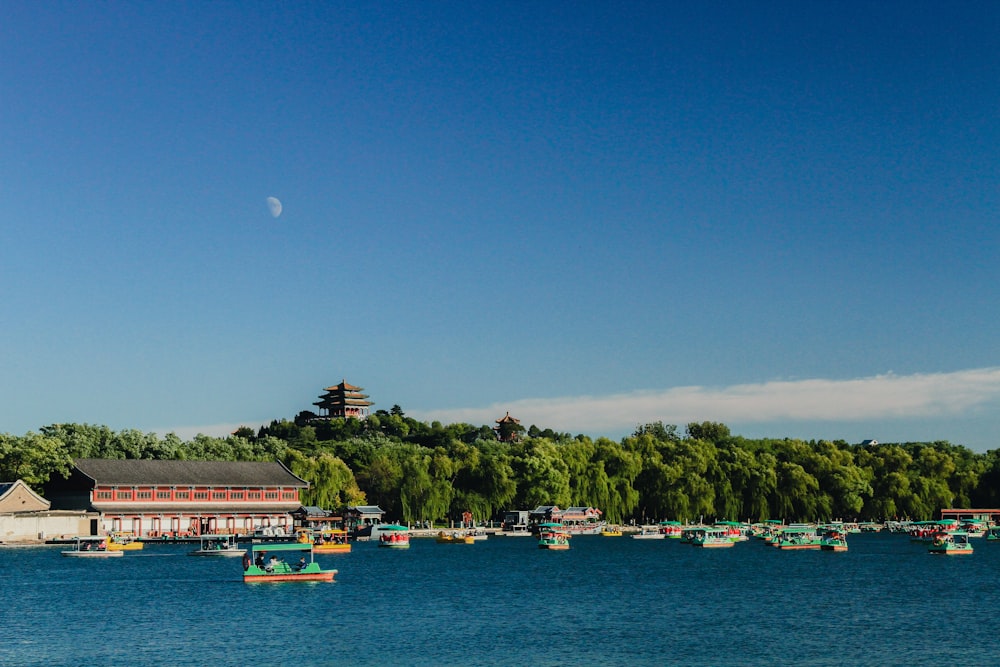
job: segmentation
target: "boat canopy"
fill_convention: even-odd
[[[378,530],[383,531],[406,531],[410,529],[406,526],[396,524],[386,524],[377,526]]]
[[[278,552],[289,551],[312,552],[312,543],[259,543],[251,545],[251,551],[255,553],[258,552]]]

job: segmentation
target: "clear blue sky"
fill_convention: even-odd
[[[1000,446],[1000,4],[994,2],[248,3],[11,2],[0,11],[0,433],[20,434],[62,421],[192,435],[293,416],[342,379],[364,387],[380,409],[397,404],[417,419],[490,423],[508,410],[525,424],[618,439],[643,422],[722,421],[744,436],[896,441],[946,439],[982,451]],[[268,209],[268,196],[284,204],[278,218]]]

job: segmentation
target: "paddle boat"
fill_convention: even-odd
[[[109,550],[108,540],[106,536],[77,536],[72,549],[61,551],[61,555],[65,557],[73,557],[96,558],[119,557],[124,555],[123,550]]]
[[[198,549],[187,553],[191,556],[241,557],[245,551],[238,545],[236,536],[231,534],[200,535],[200,544]]]
[[[691,536],[689,542],[692,546],[706,548],[724,548],[733,547],[736,543],[732,537],[730,528],[724,526],[720,527],[706,527],[696,530]]]
[[[332,581],[339,570],[323,570],[313,559],[312,544],[293,543],[266,543],[252,544],[250,551],[243,553],[243,581],[247,583],[305,581]],[[293,558],[299,557],[298,563],[290,564],[283,559],[287,555]]]
[[[642,526],[639,533],[631,535],[632,539],[657,540],[665,539],[666,535],[659,530],[658,528],[650,526]]]
[[[1000,541],[1000,526],[991,526],[986,535],[986,541]]]
[[[568,550],[570,547],[569,542],[570,536],[559,523],[544,523],[538,525],[539,533],[538,547],[541,549],[554,550]]]
[[[820,549],[824,551],[842,552],[848,550],[846,534],[840,530],[836,529],[832,529],[824,532],[820,539]]]
[[[142,550],[144,545],[141,541],[138,541],[134,534],[130,532],[114,531],[109,536],[107,549],[111,551],[123,551]]]
[[[348,541],[348,534],[346,530],[340,529],[323,529],[312,534],[313,552],[324,553],[346,553],[351,551],[351,545]]]
[[[659,532],[663,534],[665,538],[672,539],[680,539],[682,535],[683,525],[678,521],[669,521],[660,521],[658,525],[659,529]]]
[[[969,554],[973,553],[973,548],[967,533],[963,531],[940,531],[933,536],[933,540],[928,547],[928,552],[933,554],[956,555]]]
[[[464,532],[454,531],[448,532],[444,531],[440,531],[436,537],[436,542],[440,544],[475,544],[475,537]]]
[[[410,545],[409,529],[405,526],[394,524],[384,524],[376,526],[378,533],[379,547],[398,549],[407,549]]]
[[[817,550],[821,549],[820,535],[817,532],[817,528],[813,526],[790,526],[783,529],[772,541],[771,545],[783,550]]]
[[[988,522],[980,519],[966,519],[961,521],[959,529],[960,530],[967,533],[970,538],[981,538],[985,536],[988,530]]]
[[[600,535],[606,537],[622,537],[622,530],[617,526],[610,526],[606,525],[601,531]]]

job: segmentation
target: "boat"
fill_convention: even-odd
[[[238,545],[236,535],[230,534],[218,534],[212,535],[200,535],[200,545],[198,549],[187,553],[192,556],[240,557],[246,552]]]
[[[732,547],[737,543],[732,538],[731,529],[724,526],[719,526],[715,527],[707,527],[701,528],[695,531],[690,538],[690,543],[692,546],[705,548],[727,548]]]
[[[138,541],[133,533],[129,532],[118,531],[110,533],[107,545],[108,551],[123,551],[142,550],[144,545],[141,541]]]
[[[683,525],[678,521],[668,521],[670,520],[658,522],[659,530],[667,539],[680,539],[683,531]]]
[[[848,550],[847,539],[845,532],[835,529],[824,532],[820,539],[820,549],[824,551],[844,552]]]
[[[821,547],[820,537],[815,526],[790,526],[783,529],[773,540],[771,545],[783,550],[819,550]]]
[[[108,541],[106,536],[79,536],[75,538],[74,544],[72,549],[61,551],[61,555],[67,557],[103,558],[112,557],[120,557],[124,555],[123,550],[108,550]]]
[[[454,531],[450,532],[440,531],[436,537],[436,542],[440,544],[475,544],[475,537],[464,532]]]
[[[988,530],[988,522],[980,519],[966,519],[961,521],[960,530],[967,533],[970,538],[981,538],[985,536]]]
[[[312,544],[295,543],[266,543],[252,544],[250,551],[245,552],[243,559],[243,582],[250,583],[305,581],[333,581],[338,570],[323,570],[313,559],[313,551]],[[298,563],[291,565],[276,554],[300,556]]]
[[[489,538],[489,534],[484,530],[480,528],[477,528],[468,533],[471,538],[475,541],[487,540]]]
[[[928,553],[950,555],[960,555],[973,553],[973,548],[968,533],[961,531],[940,531],[934,535],[928,549]]]
[[[986,541],[1000,541],[1000,526],[992,526],[988,531],[986,537]]]
[[[569,543],[570,537],[561,524],[557,523],[543,523],[538,525],[539,533],[538,546],[540,549],[555,550],[568,550],[570,547]]]
[[[397,549],[407,549],[410,545],[408,527],[396,524],[384,524],[373,527],[373,533],[377,532],[379,541],[379,547],[383,547]]]
[[[323,529],[312,534],[313,552],[324,553],[346,553],[351,551],[351,546],[348,540],[348,534],[346,530],[340,529]]]
[[[665,539],[666,535],[657,528],[648,526],[642,526],[640,532],[632,535],[632,539],[646,539],[655,540]]]
[[[605,526],[601,531],[601,536],[608,537],[618,537],[622,536],[622,531],[620,527],[614,526]]]

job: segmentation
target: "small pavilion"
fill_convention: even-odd
[[[508,411],[504,417],[499,419],[495,420],[497,425],[493,429],[497,435],[497,439],[502,442],[514,442],[518,440],[522,431],[524,430],[520,424],[520,420],[511,416]]]

